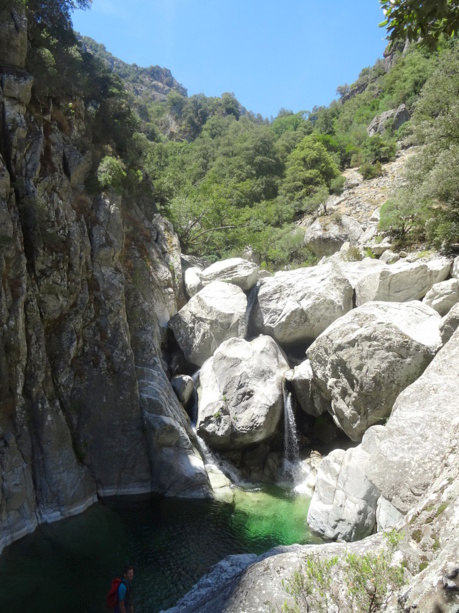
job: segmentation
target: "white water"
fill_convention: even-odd
[[[196,433],[196,436],[201,449],[201,452],[204,458],[205,466],[212,466],[220,471],[235,485],[241,485],[243,481],[239,472],[230,462],[221,457],[210,449],[202,438]]]
[[[291,395],[285,387],[284,390],[284,456],[282,468],[282,471],[285,477],[289,477],[294,483],[296,483],[300,464],[299,461],[299,450],[298,437],[295,419],[293,411],[292,400]]]

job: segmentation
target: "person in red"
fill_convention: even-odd
[[[118,587],[117,594],[117,605],[116,603],[115,613],[134,613],[134,609],[131,596],[132,596],[131,582],[132,582],[134,575],[134,570],[132,566],[125,566],[123,574],[123,578],[121,582]]]

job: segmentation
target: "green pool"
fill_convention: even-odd
[[[156,498],[104,500],[79,516],[49,525],[43,525],[34,533],[8,547],[0,557],[0,610],[37,613],[85,613],[106,612],[105,597],[111,578],[118,576],[126,561],[135,566],[134,584],[136,613],[154,613],[171,606],[216,563],[227,555],[239,553],[262,553],[276,545],[313,542],[306,521],[309,499],[303,496],[293,496],[278,488],[272,487],[247,491],[236,489],[233,503]]]

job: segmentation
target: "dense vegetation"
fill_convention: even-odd
[[[76,111],[71,100],[83,97],[95,139],[94,172],[87,189],[109,188],[130,193],[149,215],[159,211],[172,220],[185,252],[213,259],[242,254],[249,247],[270,269],[311,263],[314,257],[303,247],[303,231],[296,223],[306,215],[317,215],[331,192],[339,193],[343,186],[342,169],[357,165],[366,179],[381,173],[381,164],[393,158],[398,142],[424,145],[409,170],[408,186],[384,206],[380,228],[403,243],[426,241],[439,247],[457,243],[459,200],[457,176],[459,171],[458,130],[459,48],[455,39],[440,42],[437,50],[393,45],[390,57],[362,70],[355,84],[337,87],[338,98],[328,106],[297,112],[281,109],[276,118],[264,119],[245,110],[231,92],[212,99],[201,94],[189,97],[168,71],[159,67],[141,68],[118,61],[93,40],[77,38],[71,30],[69,11],[76,3],[59,0],[31,1],[26,5],[32,22],[27,68],[36,76],[34,93],[37,100],[53,99],[53,112],[65,128],[65,118]],[[389,120],[383,133],[370,137],[366,130],[374,116],[405,103],[413,118],[396,131]],[[62,18],[54,19],[54,12],[61,10]],[[86,6],[88,0],[79,0],[76,4]]]

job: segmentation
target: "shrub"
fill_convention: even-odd
[[[124,165],[119,159],[109,156],[105,156],[100,163],[97,172],[97,178],[99,183],[102,188],[112,187],[119,193],[121,192],[123,180],[127,177],[126,173],[124,169]]]
[[[368,180],[383,175],[381,162],[378,161],[373,164],[368,162],[364,164],[359,168],[359,172],[361,173],[364,180]]]
[[[327,613],[332,610],[341,611],[351,611],[359,613],[384,611],[392,592],[404,584],[403,568],[391,565],[392,555],[390,551],[384,550],[377,553],[367,553],[362,555],[347,553],[341,561],[336,557],[323,560],[317,556],[311,556],[306,559],[304,564],[284,585],[285,591],[293,597],[293,605],[284,602],[282,611],[289,613],[300,613],[312,611],[319,613]]]

